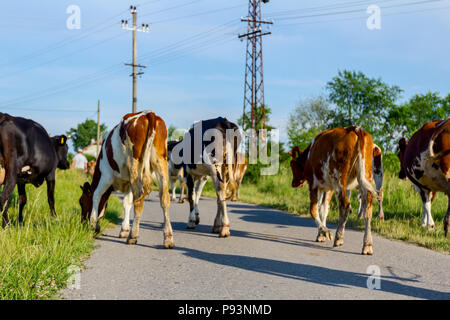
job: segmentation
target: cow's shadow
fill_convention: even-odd
[[[175,250],[183,251],[183,254],[191,258],[259,273],[318,284],[327,286],[349,288],[355,287],[368,289],[367,285],[369,278],[368,274],[337,270],[319,266],[296,263],[263,258],[229,254],[222,254],[207,252],[189,248],[179,247],[175,247]],[[417,287],[410,285],[397,282],[402,281],[412,283],[420,282],[414,279],[403,278],[395,276],[380,276],[381,291],[411,297],[425,299],[450,299],[450,293]]]

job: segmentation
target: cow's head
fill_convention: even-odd
[[[64,135],[60,135],[52,137],[52,141],[56,152],[57,158],[57,168],[64,170],[69,169],[70,165],[67,159],[68,149],[67,141],[67,137]]]
[[[299,150],[301,149],[298,146],[294,147],[290,153],[292,159],[290,163],[293,175],[292,186],[293,188],[302,187],[306,180],[305,173],[305,163],[306,165],[307,153],[305,149],[305,151]]]
[[[93,194],[91,189],[91,185],[87,182],[85,182],[83,186],[80,186],[81,190],[82,190],[82,194],[79,200],[79,203],[81,207],[81,220],[82,222],[88,219],[90,219],[90,215],[92,211],[93,201]]]
[[[400,161],[400,167],[399,178],[402,179],[406,179],[407,175],[403,165],[404,159],[405,151],[408,145],[408,141],[404,138],[399,139],[399,143],[398,147],[399,147],[397,155]]]

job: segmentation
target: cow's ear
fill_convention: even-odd
[[[401,151],[405,151],[406,148],[408,144],[407,140],[403,137],[399,140],[399,150]]]
[[[83,192],[85,192],[89,194],[90,192],[91,194],[91,185],[87,182],[85,182],[82,188]]]
[[[68,136],[62,135],[58,137],[58,141],[59,145],[63,146],[64,145],[65,145],[67,141],[67,137]]]
[[[301,151],[299,147],[297,146],[295,146],[290,153],[290,154],[294,160],[296,160],[300,157],[301,153]]]

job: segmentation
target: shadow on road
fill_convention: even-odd
[[[221,265],[228,266],[275,276],[298,280],[335,287],[345,287],[349,288],[354,287],[367,288],[368,274],[350,272],[332,269],[318,266],[274,260],[270,259],[238,255],[222,254],[201,251],[189,248],[177,247],[174,249],[183,251],[183,254],[189,257]],[[381,291],[417,298],[428,299],[450,299],[450,293],[415,287],[397,282],[392,280],[413,282],[416,283],[419,281],[405,278],[386,276],[381,276]]]

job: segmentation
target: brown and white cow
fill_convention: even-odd
[[[247,169],[248,165],[247,159],[246,159],[244,154],[240,152],[237,152],[238,161],[237,162],[233,164],[234,176],[236,184],[236,188],[231,190],[231,194],[227,197],[227,200],[236,201],[238,201],[239,197],[239,192],[242,181]],[[227,174],[227,179],[229,179],[228,175]]]
[[[300,187],[308,181],[310,200],[310,213],[318,228],[317,242],[324,242],[327,238],[332,241],[332,236],[326,225],[326,220],[328,212],[328,206],[333,190],[336,194],[338,199],[340,216],[333,246],[342,246],[343,244],[345,226],[348,216],[351,211],[350,202],[346,191],[358,188],[361,195],[361,209],[364,214],[365,224],[365,232],[363,242],[362,254],[373,254],[371,230],[372,206],[373,199],[377,197],[377,193],[372,184],[372,173],[373,141],[370,135],[359,127],[352,126],[345,128],[338,128],[327,130],[316,136],[311,144],[303,152],[299,147],[294,147],[291,152],[291,167],[293,174],[292,187]]]
[[[169,217],[169,209],[170,201],[168,187],[167,129],[163,120],[151,111],[143,111],[144,112],[126,114],[121,121],[109,134],[103,143],[96,165],[92,183],[86,182],[82,188],[83,193],[80,199],[80,203],[82,210],[82,221],[89,218],[92,226],[99,232],[98,220],[104,215],[105,205],[112,191],[119,191],[126,194],[123,200],[124,218],[119,236],[123,238],[127,237],[127,244],[136,244],[139,231],[140,218],[144,207],[145,196],[151,191],[152,179],[156,178],[159,185],[160,202],[164,215],[164,248],[170,248],[174,247],[171,224]],[[131,231],[129,226],[130,212],[134,206],[135,217]]]
[[[180,183],[180,194],[179,198],[178,203],[184,203],[185,193],[187,193],[187,188],[186,184],[184,180],[184,169],[182,165],[175,165],[172,159],[172,151],[175,146],[180,142],[178,141],[169,141],[168,144],[169,171],[169,180],[171,188],[172,195],[171,196],[171,200],[174,201],[176,200],[176,181],[178,180]]]
[[[449,203],[444,222],[445,236],[449,235],[448,231],[450,227],[450,118],[447,119],[428,122],[413,135],[409,141],[403,138],[399,141],[399,151],[398,155],[401,165],[401,170],[399,176],[402,179],[408,178],[413,183],[420,195],[422,200],[424,213],[421,225],[429,229],[434,229],[434,223],[431,212],[431,203],[434,196],[435,192],[443,192],[447,195]]]

